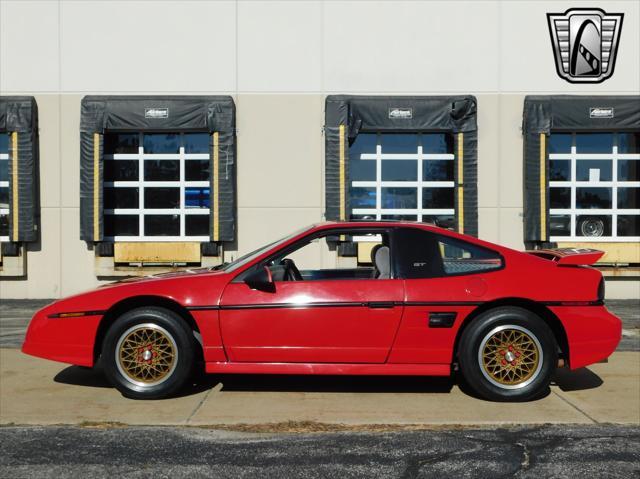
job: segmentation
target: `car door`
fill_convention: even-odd
[[[330,270],[324,270],[320,280],[275,281],[275,290],[270,292],[252,289],[241,280],[234,280],[226,288],[221,298],[220,309],[221,332],[227,353],[231,361],[246,362],[323,363],[382,363],[386,360],[402,316],[403,282],[397,279],[356,278],[348,279],[336,274],[334,279],[327,279]],[[314,276],[304,272],[303,277]]]
[[[459,328],[466,317],[481,304],[491,284],[491,275],[502,268],[503,260],[499,254],[457,239],[416,228],[400,228],[396,233],[394,240],[400,255],[396,259],[396,272],[405,282],[405,308],[401,325],[388,362],[393,363],[417,363],[450,364],[456,336]]]

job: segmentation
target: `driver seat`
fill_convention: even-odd
[[[389,247],[381,244],[377,244],[372,250],[371,257],[372,255],[372,262],[375,268],[374,277],[378,279],[390,279],[390,252]]]

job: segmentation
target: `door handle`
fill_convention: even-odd
[[[391,301],[387,301],[389,302],[370,302],[368,303],[368,307],[372,309],[390,309],[394,307],[395,303]]]

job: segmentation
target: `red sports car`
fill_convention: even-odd
[[[109,379],[124,395],[134,398],[161,398],[177,392],[197,364],[210,373],[248,373],[447,376],[457,369],[466,383],[478,396],[494,400],[530,400],[545,393],[556,367],[563,364],[575,369],[603,360],[614,351],[621,337],[621,321],[604,307],[604,282],[598,270],[585,266],[594,263],[603,253],[595,250],[546,250],[520,252],[426,224],[395,222],[325,223],[312,226],[221,266],[124,280],[52,303],[36,313],[29,326],[22,352],[47,359],[91,367],[100,361]],[[336,253],[337,244],[348,244],[350,256]]]

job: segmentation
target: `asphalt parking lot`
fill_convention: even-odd
[[[300,477],[382,477],[386,478],[431,477],[516,477],[529,478],[552,477],[637,477],[640,470],[640,428],[608,425],[592,426],[554,426],[487,429],[436,430],[373,433],[295,434],[252,434],[189,428],[118,428],[96,429],[72,427],[27,428],[7,427],[0,429],[0,476],[13,478],[142,477],[170,478],[177,477],[275,477],[279,478]]]
[[[0,309],[0,477],[106,477],[114,475],[132,477],[212,477],[323,477],[337,475],[345,477],[488,477],[573,477],[583,474],[593,477],[631,477],[640,475],[640,310],[634,302],[609,303],[610,309],[623,318],[625,338],[609,362],[574,371],[559,370],[547,396],[534,402],[515,404],[493,403],[470,397],[450,378],[302,376],[207,376],[198,378],[178,397],[160,401],[128,401],[109,385],[99,369],[90,370],[25,356],[18,350],[28,318],[39,303],[2,302]]]

